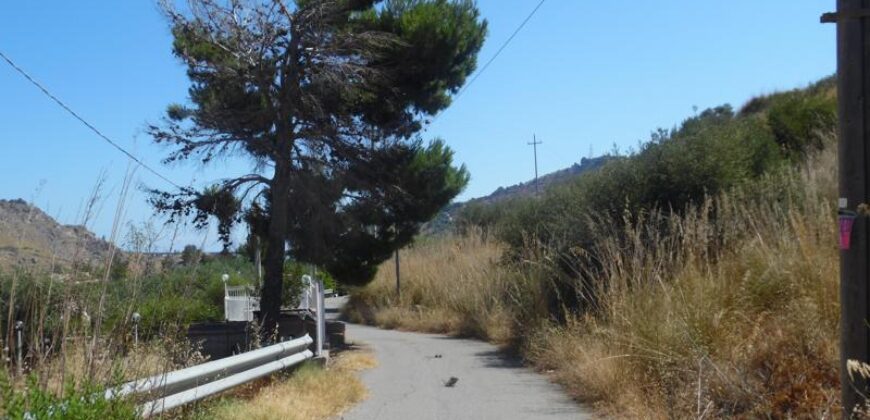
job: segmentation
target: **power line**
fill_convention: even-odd
[[[515,30],[511,35],[501,46],[497,51],[487,62],[460,91],[456,96],[457,100],[487,69],[496,59],[511,42],[538,11],[547,0],[541,0],[538,4],[523,21]]]
[[[101,131],[87,121],[49,91],[41,84],[20,67],[0,50],[0,56],[15,70],[19,73],[67,112],[116,149],[157,177],[177,188],[182,189],[183,187],[169,179],[150,167],[138,158],[101,132]]]
[[[119,151],[154,175],[177,188],[181,189],[182,187],[153,169],[105,135],[50,92],[43,86],[15,63],[0,50],[0,56],[14,69],[75,118]],[[486,63],[459,92],[456,96],[454,100],[458,100],[476,81],[489,67],[507,47],[538,11],[547,0],[541,0]],[[432,123],[434,123],[444,112],[433,117]]]
[[[470,87],[488,68],[505,49],[534,16],[547,0],[541,0],[537,5],[521,23],[500,47],[497,51],[484,65],[471,79],[456,95],[454,98],[454,102],[460,98]],[[429,124],[431,125],[441,117],[446,111],[446,110],[434,116]]]

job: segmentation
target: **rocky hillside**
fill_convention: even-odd
[[[98,238],[83,226],[62,225],[38,208],[30,205],[23,200],[0,200],[0,271],[7,271],[19,266],[48,266],[69,267],[74,262],[95,265],[105,261],[112,246],[107,242]]]

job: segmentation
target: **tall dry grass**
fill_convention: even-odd
[[[554,378],[579,399],[595,405],[604,413],[622,417],[647,418],[722,418],[726,417],[827,418],[838,416],[838,259],[835,212],[836,156],[832,146],[800,168],[786,168],[679,213],[661,212],[627,215],[623,224],[590,218],[595,244],[576,253],[594,252],[601,265],[582,274],[593,284],[594,308],[559,325],[549,321],[541,303],[542,275],[499,262],[500,247],[475,235],[420,244],[402,254],[403,297],[395,298],[392,263],[385,264],[374,283],[353,297],[350,315],[382,326],[470,335],[501,342],[513,342],[539,369],[552,370]]]
[[[638,416],[663,417],[669,413],[691,414],[697,417],[725,417],[739,415],[754,417],[782,416],[831,417],[836,410],[838,383],[837,363],[838,273],[834,211],[835,157],[831,149],[811,160],[806,168],[775,174],[759,183],[710,200],[683,216],[668,215],[668,236],[659,238],[645,231],[649,225],[642,221],[628,227],[626,234],[599,240],[596,249],[605,265],[597,283],[602,302],[596,316],[573,320],[568,327],[547,329],[529,343],[529,358],[556,370],[558,379],[583,398],[603,402],[610,407],[628,407]]]
[[[478,337],[500,343],[509,343],[513,338],[516,325],[522,322],[522,314],[515,309],[521,307],[536,309],[542,305],[542,299],[532,278],[524,273],[499,264],[503,249],[498,243],[484,239],[479,233],[465,236],[455,236],[417,244],[400,252],[401,295],[396,292],[395,259],[384,263],[373,282],[368,287],[354,292],[345,310],[350,320],[375,324],[385,328],[395,328]]]

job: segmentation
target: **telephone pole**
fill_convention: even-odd
[[[395,263],[396,285],[396,290],[397,298],[400,299],[401,297],[401,292],[400,269],[400,262],[399,249],[396,249],[395,254]]]
[[[539,145],[543,143],[536,140],[536,135],[533,134],[533,142],[527,144],[533,146],[534,152],[535,177],[535,190],[536,194],[539,194],[538,172],[537,149],[538,144]]]
[[[850,362],[870,363],[870,296],[868,292],[870,256],[870,226],[867,219],[866,203],[870,202],[870,184],[868,166],[870,162],[870,101],[870,73],[867,68],[870,64],[870,0],[837,0],[837,13],[828,13],[822,16],[822,23],[837,23],[839,127],[839,176],[840,288],[841,313],[840,332],[840,368],[843,418],[851,418],[855,408],[864,404],[864,395],[870,395],[868,380],[859,374],[849,375],[848,366]]]

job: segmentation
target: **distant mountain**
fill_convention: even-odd
[[[7,271],[22,266],[37,266],[46,267],[52,265],[59,267],[68,267],[75,263],[95,265],[105,262],[112,248],[110,243],[98,238],[84,226],[62,225],[36,207],[20,199],[15,200],[0,200],[0,271]]]
[[[489,204],[511,199],[534,196],[536,189],[543,191],[554,186],[566,183],[585,173],[598,169],[614,158],[610,156],[601,156],[594,158],[582,158],[580,162],[566,168],[539,177],[537,188],[534,180],[529,181],[505,187],[500,187],[490,194],[486,196],[475,198],[465,202],[453,203],[447,207],[430,222],[423,227],[423,233],[439,233],[451,229],[453,219],[464,206],[473,203]]]

